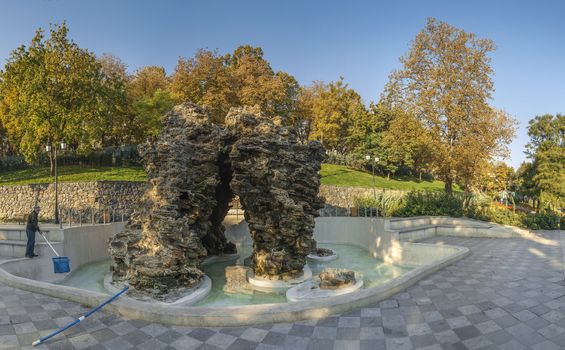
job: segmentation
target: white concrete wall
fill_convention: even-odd
[[[71,272],[79,268],[85,264],[109,258],[108,249],[108,239],[114,234],[120,231],[124,227],[125,223],[112,223],[112,224],[76,227],[68,228],[63,230],[64,242],[52,242],[54,247],[61,256],[66,256],[70,258],[70,264]],[[69,274],[55,274],[53,268],[52,257],[55,256],[51,249],[46,245],[37,245],[36,250],[40,256],[32,259],[19,259],[2,264],[2,268],[13,275],[40,281],[53,282],[57,282],[63,280]],[[38,236],[38,240],[43,239]]]
[[[64,230],[64,254],[70,258],[71,264],[71,269],[76,269],[85,264],[109,258],[108,247],[108,239],[124,228],[125,223],[110,223],[112,224],[76,227],[69,228]]]
[[[316,224],[314,232],[314,237],[318,243],[348,244],[355,245],[368,251],[375,257],[382,259],[387,263],[402,264],[418,266],[442,259],[456,251],[450,247],[437,247],[433,245],[417,245],[406,242],[400,242],[398,233],[385,229],[386,220],[379,218],[351,217],[321,217],[316,219]],[[237,245],[247,245],[252,243],[246,222],[242,222],[237,225],[229,226],[226,230],[226,238]]]

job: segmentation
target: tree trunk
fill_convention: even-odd
[[[452,195],[453,193],[452,187],[453,183],[453,181],[451,177],[447,177],[449,178],[446,178],[444,183],[445,187],[445,191],[448,195]]]
[[[419,180],[421,183],[422,179],[422,173],[420,170],[419,175]]]

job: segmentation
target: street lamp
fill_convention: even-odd
[[[54,220],[55,224],[60,224],[59,218],[58,203],[58,183],[57,160],[57,146],[53,147],[49,144],[48,143],[45,147],[46,152],[49,153],[53,150],[54,164],[55,187],[55,213]],[[63,151],[67,148],[67,143],[66,145],[65,141],[61,141],[59,145],[60,146],[60,150]]]

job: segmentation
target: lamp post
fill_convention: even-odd
[[[47,144],[45,148],[48,153],[52,151],[53,149],[54,165],[55,188],[55,207],[54,220],[55,224],[60,224],[58,206],[58,183],[57,160],[57,146],[53,147],[49,144]],[[60,147],[61,151],[65,151],[67,144],[63,141],[60,142]]]
[[[373,191],[374,202],[376,205],[376,193],[375,174],[375,163],[379,161],[379,157],[375,157],[373,158],[372,167],[372,173]],[[370,161],[372,157],[370,155],[366,155],[365,158],[368,161]],[[377,217],[378,215],[378,207],[376,208],[377,212]]]

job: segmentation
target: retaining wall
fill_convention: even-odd
[[[146,189],[146,184],[142,182],[108,181],[96,181],[98,182],[59,183],[59,207],[62,212],[61,219],[66,222],[69,209],[73,211],[73,221],[78,222],[77,213],[80,213],[82,222],[90,222],[92,210],[98,211],[106,207],[119,208],[123,209],[116,215],[121,215],[123,210],[127,216],[135,207],[138,200]],[[39,204],[42,209],[40,216],[40,220],[52,220],[54,216],[55,190],[54,184],[31,184],[27,185],[0,186],[0,221],[22,221],[31,211],[34,205]],[[332,206],[346,208],[354,206],[354,198],[359,197],[373,196],[373,190],[365,188],[329,186],[322,185],[320,189],[320,195],[326,199],[326,203]],[[335,215],[332,211],[328,216]]]

